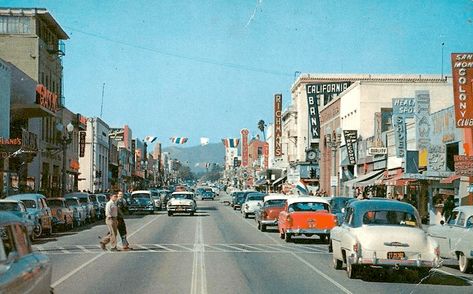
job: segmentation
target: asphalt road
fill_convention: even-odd
[[[48,254],[53,263],[52,285],[57,293],[235,293],[448,293],[473,293],[473,275],[460,273],[456,267],[443,267],[432,272],[430,277],[420,283],[413,272],[381,273],[352,280],[348,279],[345,270],[333,270],[331,256],[326,246],[315,237],[309,240],[297,240],[292,244],[280,239],[276,229],[265,233],[259,232],[253,219],[244,219],[240,213],[217,201],[198,201],[198,212],[195,216],[177,215],[170,217],[163,211],[152,215],[133,215],[126,219],[129,241],[134,250],[117,252],[101,251],[97,237],[107,232],[105,224],[101,222],[69,232],[54,234],[52,238],[41,239],[34,244],[34,248]]]

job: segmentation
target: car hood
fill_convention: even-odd
[[[243,204],[247,205],[252,208],[258,207],[258,204],[262,205],[263,203],[263,201],[251,200],[253,201],[248,201]]]
[[[368,250],[402,251],[411,251],[420,252],[426,249],[429,245],[431,240],[422,229],[415,227],[387,226],[382,225],[377,226],[365,226],[355,229],[357,240],[361,243],[362,247]]]

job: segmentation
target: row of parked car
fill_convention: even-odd
[[[254,213],[259,231],[266,231],[268,226],[276,226],[280,237],[290,243],[294,238],[318,236],[320,240],[329,244],[329,250],[333,255],[333,267],[340,270],[344,265],[349,278],[353,278],[370,270],[378,268],[405,269],[415,269],[423,277],[433,268],[440,267],[443,259],[457,259],[460,271],[465,272],[472,270],[473,258],[473,206],[456,207],[451,218],[444,224],[435,225],[424,228],[416,208],[409,204],[395,200],[381,199],[359,200],[347,197],[302,197],[293,195],[273,194],[268,195],[254,191],[233,192],[231,205],[235,210],[239,208],[244,218]]]

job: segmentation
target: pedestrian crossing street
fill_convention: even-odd
[[[329,254],[326,245],[276,244],[205,244],[197,247],[193,244],[129,244],[134,250],[126,251],[122,253],[180,253],[201,251],[207,253],[292,253],[319,254]],[[34,245],[33,250],[46,254],[94,254],[104,252],[98,244],[88,245],[75,245],[53,246],[48,246]]]

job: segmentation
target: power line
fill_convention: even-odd
[[[83,31],[72,27],[64,26],[66,28],[70,30],[110,42],[119,44],[134,48],[143,50],[148,51],[162,55],[202,63],[225,67],[230,68],[242,70],[262,73],[281,76],[285,76],[292,77],[290,73],[264,69],[252,67],[244,65],[233,63],[222,62],[203,57],[192,57],[184,55],[177,54],[159,50],[152,48],[141,46],[134,44],[125,42],[120,40],[116,40],[111,38],[93,33]]]

